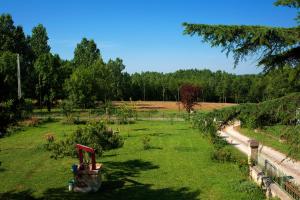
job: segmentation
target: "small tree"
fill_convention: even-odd
[[[197,104],[197,99],[200,93],[200,87],[192,85],[193,84],[185,84],[180,87],[180,92],[181,102],[188,113],[190,113],[193,108],[193,106]]]

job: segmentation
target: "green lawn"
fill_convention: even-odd
[[[268,126],[263,129],[264,130],[259,130],[255,131],[251,129],[246,128],[242,128],[240,129],[243,134],[249,137],[257,140],[264,145],[271,147],[285,154],[288,154],[288,145],[281,141],[280,142],[280,137],[284,132],[287,127],[288,126],[281,125],[277,125],[275,126]],[[295,158],[298,160],[300,160],[300,155],[299,155]]]
[[[70,168],[73,163],[77,163],[77,159],[65,158],[56,160],[48,158],[50,153],[45,151],[41,148],[45,141],[44,135],[49,132],[55,134],[56,139],[60,139],[76,129],[76,125],[63,125],[59,122],[43,124],[38,127],[31,127],[5,138],[0,139],[0,160],[3,164],[0,168],[0,191],[2,199],[27,199],[31,198],[60,199],[64,198],[69,199],[158,199],[166,200],[179,199],[223,199],[238,199],[252,199],[250,195],[236,190],[240,180],[245,178],[236,165],[231,163],[218,163],[211,161],[210,156],[212,151],[212,147],[205,138],[202,138],[198,131],[189,127],[186,122],[176,122],[172,125],[170,122],[139,121],[134,125],[113,125],[114,128],[118,128],[125,139],[124,147],[119,149],[106,152],[103,157],[96,160],[104,164],[104,181],[101,190],[96,193],[86,194],[71,193],[67,191],[68,182],[72,177]],[[151,150],[143,150],[142,139],[146,134],[150,137]]]

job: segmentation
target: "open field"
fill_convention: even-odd
[[[131,101],[114,101],[113,104],[115,108],[116,108],[125,103],[129,106],[134,108],[137,111],[134,117],[138,119],[153,119],[157,118],[162,119],[171,119],[169,118],[178,119],[183,119],[186,113],[181,103],[179,104],[173,101]],[[79,117],[83,119],[96,118],[101,118],[105,112],[105,108],[100,107],[93,109],[73,109],[73,117]],[[226,103],[216,103],[204,102],[200,102],[195,106],[195,110],[199,112],[208,112],[215,109],[220,109],[225,107],[234,106],[238,104]],[[59,107],[57,107],[52,109],[50,113],[45,109],[35,109],[32,116],[44,118],[45,117],[62,118],[64,117]]]
[[[135,105],[138,110],[161,110],[180,111],[184,111],[184,108],[182,104],[178,102],[172,101],[134,101],[130,102],[126,101],[125,102],[126,103],[131,103]],[[237,105],[238,104],[228,103],[222,103],[204,102],[198,102],[198,103],[194,108],[199,111],[209,111],[215,109],[220,109],[225,107]],[[119,105],[123,103],[125,103],[124,102],[118,101],[114,101],[113,104],[115,105]]]
[[[166,199],[215,199],[252,199],[250,195],[239,189],[240,180],[246,179],[245,175],[241,172],[236,164],[230,163],[219,163],[212,161],[210,157],[213,149],[212,145],[206,139],[201,137],[198,131],[191,128],[186,122],[178,122],[174,123],[160,121],[154,122],[138,120],[136,124],[126,125],[113,125],[114,129],[118,128],[125,140],[124,147],[106,152],[102,158],[98,158],[98,162],[104,163],[104,181],[101,190],[96,193],[86,194],[80,194],[67,192],[67,185],[72,176],[70,168],[73,163],[78,163],[77,159],[65,158],[56,160],[49,158],[50,153],[41,148],[46,141],[44,135],[48,133],[54,133],[56,140],[60,140],[76,129],[77,125],[63,125],[59,122],[46,123],[36,127],[29,127],[8,137],[0,139],[0,159],[2,163],[0,170],[0,187],[1,199],[34,199],[38,198],[53,199],[63,198],[72,199]],[[150,137],[150,150],[143,150],[142,139],[146,135]],[[239,152],[232,150],[239,156]]]

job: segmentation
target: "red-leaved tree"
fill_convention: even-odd
[[[200,87],[190,84],[185,84],[180,87],[180,94],[181,102],[188,113],[190,113],[193,107],[193,106],[197,104],[197,98],[199,97],[201,89]]]

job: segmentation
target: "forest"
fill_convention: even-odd
[[[41,23],[33,28],[31,35],[26,35],[21,25],[15,25],[12,16],[8,14],[1,14],[0,19],[0,34],[4,37],[0,37],[0,101],[4,103],[9,100],[17,99],[17,53],[20,57],[22,92],[23,99],[32,99],[36,106],[45,107],[49,110],[61,100],[68,99],[78,107],[94,107],[97,102],[105,102],[115,100],[143,100],[176,101],[180,100],[179,89],[183,84],[192,84],[201,88],[201,93],[197,101],[242,103],[249,102],[259,102],[283,96],[292,92],[300,92],[300,68],[295,68],[287,64],[279,69],[273,70],[259,74],[239,75],[231,74],[221,70],[214,72],[208,69],[186,69],[168,73],[154,72],[143,72],[130,74],[126,72],[125,66],[121,58],[109,59],[106,63],[102,57],[99,49],[93,39],[84,38],[75,46],[73,59],[69,60],[62,59],[59,55],[52,53],[48,42],[49,38],[45,27]]]

